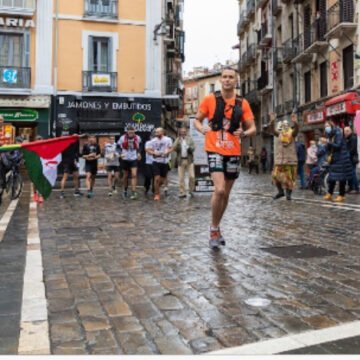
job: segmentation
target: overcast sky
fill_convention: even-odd
[[[237,23],[239,19],[238,0],[184,0],[184,10],[185,46],[185,54],[186,58],[184,68],[186,72],[190,70],[195,66],[205,66],[210,67],[217,62],[224,62],[228,59],[238,61],[238,51],[230,49],[238,42],[237,31]]]

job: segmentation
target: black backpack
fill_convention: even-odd
[[[209,120],[213,131],[218,131],[223,129],[223,122],[225,110],[225,102],[221,93],[221,91],[214,92],[216,103],[216,107],[215,112],[213,118]],[[228,131],[232,133],[240,127],[241,119],[243,115],[242,104],[242,97],[236,94],[235,104],[233,110],[232,116],[230,122],[230,127]]]

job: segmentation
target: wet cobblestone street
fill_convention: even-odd
[[[118,195],[108,199],[104,189],[96,191],[94,199],[74,199],[70,196],[61,202],[55,193],[38,211],[44,266],[44,272],[49,314],[51,347],[53,354],[181,354],[202,353],[313,329],[321,329],[360,318],[360,257],[358,217],[360,197],[355,195],[348,197],[353,207],[347,205],[330,207],[308,192],[297,191],[292,202],[284,200],[274,202],[269,195],[273,190],[267,176],[251,177],[243,173],[235,187],[222,227],[228,245],[216,254],[208,248],[209,195],[198,195],[195,199],[177,200],[177,189],[173,186],[170,196],[157,203],[142,197],[137,201],[125,201]],[[291,247],[304,245],[325,248],[325,256],[320,252],[316,257],[302,257],[301,249]],[[263,308],[251,307],[244,302],[253,296],[271,300],[271,304]],[[279,256],[269,253],[279,247],[289,247]]]
[[[222,232],[228,244],[219,252],[212,252],[208,246],[208,230],[210,214],[210,194],[196,195],[194,199],[178,199],[176,185],[170,187],[170,196],[157,203],[141,194],[138,201],[123,200],[120,194],[109,198],[105,187],[97,188],[94,199],[74,198],[70,189],[65,199],[60,200],[57,190],[37,211],[39,225],[49,324],[51,354],[199,354],[317,329],[323,329],[360,319],[360,250],[358,221],[360,209],[360,195],[349,195],[345,204],[328,204],[308,191],[295,191],[293,201],[281,200],[273,202],[269,175],[251,176],[243,172],[234,189],[222,226]],[[250,298],[262,298],[272,301],[267,307],[256,307],[246,304]],[[16,353],[16,341],[12,339],[11,345],[3,343],[1,353]],[[0,247],[7,243],[6,237]],[[359,353],[358,347],[352,350]]]

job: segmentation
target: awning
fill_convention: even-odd
[[[326,109],[326,116],[329,117],[340,115],[350,114],[351,115],[355,114],[356,110],[360,110],[360,94],[356,92],[348,92],[350,93],[343,94],[335,97],[329,100],[325,103]]]

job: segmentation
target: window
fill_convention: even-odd
[[[30,41],[29,34],[18,34],[2,33],[0,36],[0,66],[29,67],[29,55],[30,51],[29,46]]]
[[[90,36],[89,57],[89,70],[96,72],[111,72],[111,56],[112,52],[111,43],[111,38],[107,38],[95,37]]]
[[[305,103],[311,101],[311,71],[307,71],[309,72],[304,73],[304,95]]]
[[[117,17],[117,0],[84,0],[85,2],[85,15],[92,16],[108,17],[115,18]]]
[[[294,21],[292,13],[289,17],[289,27],[291,34],[291,39],[294,39]]]
[[[215,92],[215,84],[211,83],[213,84],[210,84],[210,92]]]
[[[343,69],[344,89],[346,89],[352,87],[354,82],[354,60],[353,45],[349,46],[343,50]]]
[[[327,79],[327,62],[322,62],[324,63],[321,63],[319,68],[320,70],[320,97],[324,97],[328,95],[327,84],[328,80]]]

